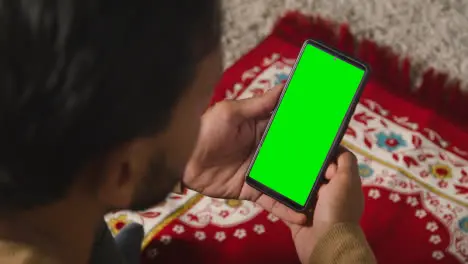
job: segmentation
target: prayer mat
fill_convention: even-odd
[[[372,69],[371,77],[344,137],[342,144],[357,155],[366,201],[365,211],[361,224],[379,263],[412,263],[468,263],[468,121],[468,97],[461,92],[457,81],[447,82],[448,76],[429,68],[418,86],[412,85],[410,60],[394,54],[387,48],[379,46],[368,40],[357,41],[350,32],[347,25],[338,25],[316,17],[306,17],[298,13],[290,13],[281,19],[266,39],[227,70],[215,91],[212,103],[225,99],[241,99],[264,93],[269,88],[286,81],[304,40],[310,38],[321,41],[360,58],[370,64]],[[118,212],[107,215],[106,219],[114,234],[127,223],[134,221],[144,224],[146,236],[143,242],[142,263],[299,263],[289,230],[281,220],[250,202],[208,198],[187,189],[184,194],[171,194],[163,204],[142,213]],[[315,98],[310,98],[310,104],[314,103]]]

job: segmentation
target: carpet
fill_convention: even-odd
[[[276,84],[286,80],[303,41],[307,38],[317,39],[357,56],[371,65],[373,72],[342,143],[358,156],[360,174],[366,199],[366,208],[361,224],[379,263],[426,263],[468,263],[468,139],[468,115],[463,109],[468,100],[461,92],[457,81],[446,86],[448,76],[430,69],[425,72],[421,83],[415,90],[410,79],[411,64],[409,59],[396,56],[387,48],[383,48],[368,40],[356,42],[347,25],[336,26],[331,22],[318,18],[310,18],[297,13],[290,13],[280,20],[266,39],[227,70],[215,91],[213,102],[225,99],[241,99],[262,93]],[[106,220],[115,235],[126,223],[137,222],[144,225],[146,235],[143,245],[143,263],[298,263],[289,230],[278,218],[264,211],[253,203],[243,201],[212,199],[186,189],[185,194],[171,194],[164,204],[141,213],[122,211],[107,215]]]
[[[415,82],[419,82],[425,69],[432,67],[441,72],[450,73],[451,78],[464,80],[464,89],[468,91],[468,26],[468,0],[393,0],[389,1],[373,0],[222,0],[224,17],[224,30],[223,37],[225,64],[230,66],[269,35],[278,18],[282,16],[286,10],[297,10],[308,15],[317,15],[336,22],[349,24],[351,32],[358,39],[369,39],[380,45],[391,47],[394,52],[401,55],[410,57],[412,62],[411,74]]]

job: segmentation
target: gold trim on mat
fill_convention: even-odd
[[[397,171],[406,177],[416,182],[424,188],[440,196],[457,204],[468,208],[468,203],[463,202],[456,199],[451,196],[444,193],[416,177],[408,171],[393,164],[371,154],[347,141],[343,140],[342,145],[359,154],[367,157],[389,168]],[[151,229],[145,237],[142,243],[142,249],[146,248],[156,235],[178,217],[185,213],[201,200],[204,196],[200,194],[196,194],[191,198],[163,220],[162,222]]]
[[[375,156],[360,148],[347,141],[343,140],[341,144],[353,151],[369,158],[389,168],[397,171],[406,177],[416,182],[424,188],[440,196],[457,204],[468,208],[468,203],[461,201],[456,199],[451,196],[444,193],[423,181],[417,177],[416,177],[410,172],[402,168],[384,160]]]
[[[167,226],[174,220],[178,217],[186,212],[202,199],[204,196],[200,194],[195,194],[195,196],[191,198],[186,202],[165,218],[162,222],[151,229],[147,234],[144,239],[142,243],[142,251],[147,246],[159,232]]]

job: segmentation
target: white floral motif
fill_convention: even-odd
[[[395,122],[403,126],[404,126],[408,127],[413,130],[417,130],[419,126],[415,123],[409,122],[409,118],[407,117],[398,117],[394,116],[393,118]]]
[[[439,235],[432,235],[429,240],[429,242],[430,242],[436,245],[440,243],[441,241],[441,239]]]
[[[261,66],[266,67],[267,67],[274,63],[276,61],[281,57],[278,53],[274,53],[270,56],[272,57],[265,57],[263,60],[263,65]]]
[[[426,229],[428,230],[432,232],[433,232],[437,231],[439,227],[438,226],[436,222],[429,222],[428,224],[427,222]]]
[[[196,233],[195,231],[195,236],[198,240],[202,241],[205,240],[206,236],[206,234],[202,231],[197,231]]]
[[[443,148],[445,148],[447,147],[449,143],[442,138],[438,133],[428,128],[424,128],[424,132],[425,131],[428,133],[429,139],[433,140],[431,141],[438,140],[440,144],[441,144]]]
[[[389,199],[395,203],[399,202],[401,199],[400,195],[399,195],[396,193],[392,193],[391,195],[390,193]]]
[[[380,198],[381,194],[380,196],[380,191],[376,189],[370,189],[368,195],[370,197],[376,200],[376,199]]]
[[[234,236],[238,238],[239,239],[244,239],[242,238],[246,237],[247,233],[246,235],[246,230],[244,229],[236,229],[234,233]]]
[[[159,253],[158,249],[156,248],[155,248],[148,250],[147,253],[148,258],[150,258],[151,259],[156,257]]]
[[[216,232],[215,237],[215,239],[219,241],[220,242],[224,241],[226,238],[226,236],[224,232],[222,231],[218,232]]]
[[[265,233],[265,227],[262,225],[255,225],[253,229],[257,234],[261,234]]]
[[[419,203],[417,199],[418,198],[413,197],[409,196],[411,197],[408,197],[406,201],[407,203],[408,204],[413,207],[416,207]]]
[[[184,226],[180,225],[175,225],[173,228],[173,232],[175,232],[177,234],[181,234],[185,232]]]
[[[240,83],[236,83],[233,88],[234,88],[235,93],[236,92],[240,91],[243,87],[244,86]]]
[[[172,240],[171,236],[166,235],[162,235],[164,236],[161,236],[160,240],[162,244],[163,243],[164,245],[168,245],[171,241]]]
[[[434,251],[432,254],[432,257],[437,260],[442,260],[440,259],[444,258],[444,253],[442,251],[436,250],[438,251]]]
[[[256,77],[257,73],[259,73],[261,69],[257,66],[255,66],[255,67],[244,72],[241,77],[242,81],[246,81],[248,79],[252,79]]]
[[[280,219],[274,215],[270,213],[267,217],[268,220],[274,223],[275,222],[276,222]]]
[[[367,99],[365,99],[365,100],[369,106],[370,109],[375,111],[376,109],[379,113],[380,112],[381,115],[386,116],[389,114],[389,111],[383,108],[381,105],[374,101]]]
[[[415,214],[417,218],[418,217],[420,219],[425,218],[423,217],[427,216],[427,212],[425,210],[421,209],[419,210],[417,210]]]

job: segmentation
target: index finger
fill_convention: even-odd
[[[244,117],[251,118],[255,118],[255,119],[264,117],[269,116],[274,109],[278,102],[278,100],[282,91],[282,86],[275,86],[275,87],[263,94],[259,96],[255,96],[251,98],[244,99],[238,100],[236,102],[237,109],[240,114]]]

